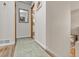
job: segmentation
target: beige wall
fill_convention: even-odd
[[[69,41],[70,37],[71,23],[71,22],[70,7],[68,3],[69,2],[46,2],[46,41],[47,45],[46,45],[48,50],[55,54],[57,56],[62,56],[60,57],[65,56],[69,56],[70,44],[70,39]]]

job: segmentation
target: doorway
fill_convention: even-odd
[[[19,1],[17,2],[16,3],[16,46],[14,56],[17,57],[40,57],[38,56],[42,57],[47,56],[48,57],[49,56],[46,51],[42,48],[41,48],[39,44],[37,44],[37,42],[35,40],[35,14],[34,5],[36,4],[31,4],[29,7],[27,4],[33,3],[29,1],[24,1],[26,2],[22,1],[24,2],[20,1],[22,2]],[[30,20],[29,21],[27,20],[23,20],[25,19],[25,12],[26,14],[27,12],[28,9],[28,13],[27,15],[29,16],[27,17],[26,18]],[[27,24],[28,25],[29,23],[28,30],[27,32],[27,28],[25,28]],[[26,32],[30,34],[27,36]],[[20,7],[21,4],[21,8],[17,8]],[[24,34],[25,32],[25,36],[23,36]],[[23,6],[25,5],[26,7]],[[27,10],[25,9],[26,8],[27,8]],[[17,28],[20,27],[19,29]],[[24,15],[23,13],[24,11]],[[23,27],[24,25],[24,29]],[[21,14],[23,15],[20,15]]]
[[[20,1],[22,2],[18,1],[16,3],[16,38],[28,38],[26,37],[30,38],[31,36],[31,18],[30,13],[31,15],[31,8],[30,10],[31,6],[31,3],[33,2],[28,2]],[[28,4],[29,4],[29,5],[28,6]],[[26,16],[27,16],[27,17],[26,18]]]

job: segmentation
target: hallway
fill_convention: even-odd
[[[49,55],[36,43],[33,39],[29,38],[20,38],[22,39],[17,39],[17,41],[15,51],[15,55],[13,56],[18,57],[49,57]]]
[[[0,2],[0,57],[32,57],[51,57],[49,56],[56,57],[69,57],[67,56],[74,57],[78,57],[79,55],[79,2],[73,2],[61,1],[63,2],[55,1],[51,1],[53,2],[47,1],[5,1],[7,2],[4,1]],[[33,38],[35,39],[30,39]],[[27,37],[29,38],[26,38]],[[17,38],[19,39],[16,39]]]

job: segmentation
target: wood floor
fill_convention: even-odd
[[[0,57],[12,57],[14,55],[15,45],[10,45],[8,46],[4,46],[0,47]]]

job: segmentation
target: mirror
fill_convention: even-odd
[[[19,10],[19,23],[29,23],[29,15],[28,10],[20,9]]]

